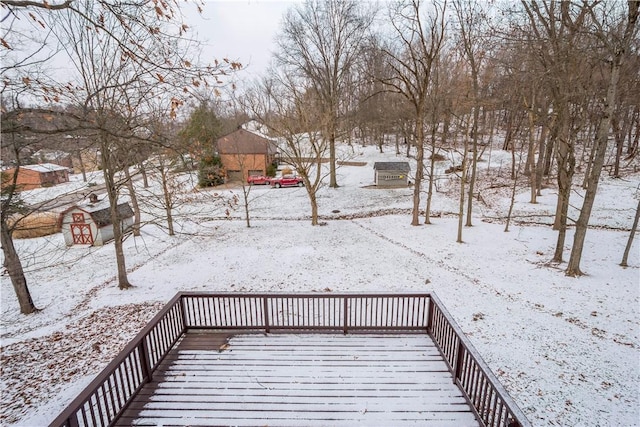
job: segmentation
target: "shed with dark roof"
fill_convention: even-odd
[[[78,245],[85,245],[100,246],[114,238],[113,225],[110,213],[110,206],[108,200],[99,201],[94,198],[92,202],[74,206],[64,211],[61,215],[61,230],[67,246]],[[134,219],[134,213],[131,207],[128,203],[124,202],[117,205],[117,210],[123,232],[128,232],[133,225]]]
[[[383,187],[397,187],[408,186],[409,182],[409,178],[410,166],[408,162],[375,162],[373,167],[374,169],[374,178],[376,186]]]

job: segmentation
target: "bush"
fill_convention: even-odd
[[[277,171],[277,166],[274,164],[272,164],[268,166],[266,170],[266,175],[269,177],[273,177],[276,175]]]
[[[224,184],[225,180],[225,176],[223,166],[220,157],[215,155],[203,156],[199,164],[198,177],[198,183],[200,187],[209,187]]]

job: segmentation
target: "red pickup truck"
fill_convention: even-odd
[[[250,185],[269,185],[272,178],[268,177],[269,176],[257,175],[252,175],[247,177],[247,183]]]
[[[305,185],[301,177],[290,175],[285,175],[283,176],[270,179],[270,183],[272,187],[276,187],[277,188],[295,186],[301,187]]]

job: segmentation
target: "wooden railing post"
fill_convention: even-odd
[[[453,374],[453,381],[455,384],[456,380],[456,379],[460,379],[460,370],[462,369],[462,365],[464,350],[465,350],[464,345],[461,339],[458,336],[457,341],[458,341],[456,357],[455,365]]]
[[[186,305],[184,301],[185,299],[184,295],[181,295],[179,299],[178,298],[178,303],[180,307],[181,315],[183,323],[183,332],[187,330],[188,329],[187,316],[187,309]]]
[[[427,324],[426,329],[428,334],[432,334],[433,315],[434,311],[434,303],[431,297],[430,296],[427,300]]]
[[[138,351],[140,356],[140,360],[141,366],[143,373],[143,377],[147,379],[147,383],[152,381],[152,371],[148,354],[148,347],[146,337],[141,340],[141,341],[138,347]]]
[[[79,427],[78,416],[78,412],[76,411],[73,416],[68,418],[67,421],[68,426],[71,427]]]
[[[265,332],[268,333],[270,332],[270,323],[269,314],[268,301],[268,297],[264,295],[263,300],[263,314],[264,320]]]

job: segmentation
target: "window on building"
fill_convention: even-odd
[[[73,213],[72,215],[72,219],[74,223],[84,223],[84,214],[82,213]]]

